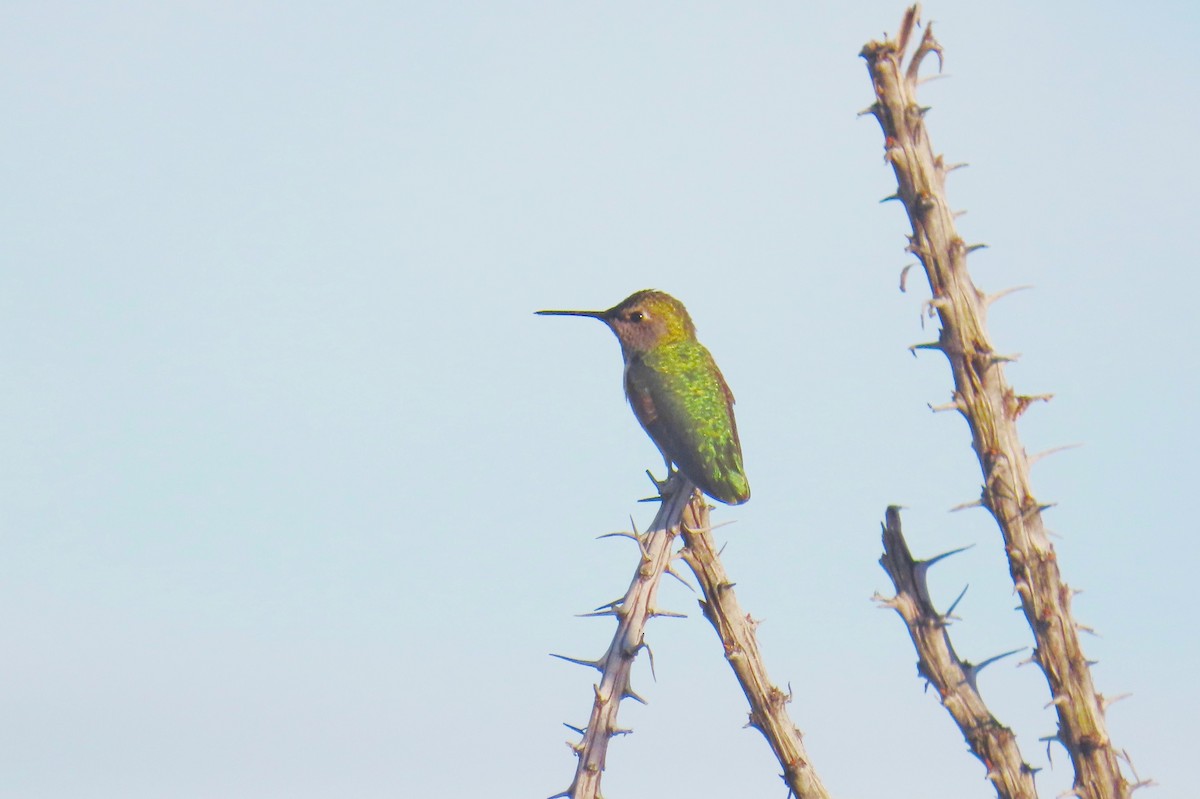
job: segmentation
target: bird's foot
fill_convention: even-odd
[[[666,477],[660,482],[648,468],[646,471],[647,476],[653,484],[659,495],[658,497],[649,498],[641,501],[661,501],[674,495],[679,488],[681,483],[679,470],[668,467],[668,471]]]

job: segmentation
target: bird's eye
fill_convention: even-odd
[[[644,318],[644,313],[640,311],[632,311],[629,316],[629,320],[636,323],[640,323]]]

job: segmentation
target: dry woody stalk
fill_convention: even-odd
[[[750,724],[764,735],[783,770],[782,779],[798,799],[830,799],[804,751],[801,733],[787,716],[786,705],[791,698],[771,682],[757,645],[754,621],[739,607],[733,585],[720,562],[709,525],[709,508],[704,497],[679,473],[663,491],[663,504],[646,534],[617,533],[637,540],[640,552],[639,566],[624,598],[589,615],[615,615],[618,627],[605,654],[595,661],[555,655],[565,660],[600,670],[602,679],[595,685],[592,709],[586,727],[570,727],[582,736],[578,743],[568,743],[579,759],[572,785],[549,799],[594,799],[599,796],[609,739],[628,731],[617,724],[618,708],[623,697],[643,701],[630,687],[630,671],[638,652],[645,647],[645,625],[650,617],[675,614],[655,608],[655,598],[661,577],[672,570],[674,539],[681,534],[686,545],[679,554],[697,576],[703,598],[699,604],[721,639],[724,652],[751,706]]]
[[[882,536],[884,553],[879,561],[892,580],[896,593],[892,598],[875,597],[879,603],[895,610],[905,622],[919,656],[918,671],[937,691],[941,702],[963,734],[973,754],[983,762],[1000,799],[1037,799],[1033,769],[1025,763],[1013,732],[991,714],[978,691],[976,680],[978,673],[989,664],[1014,652],[1005,653],[975,665],[962,661],[953,649],[947,629],[953,606],[944,614],[938,612],[930,599],[927,582],[928,568],[957,550],[923,561],[914,560],[902,533],[898,507],[888,507]]]
[[[606,652],[597,661],[554,655],[570,662],[594,668],[601,672],[600,682],[594,686],[593,704],[586,727],[570,727],[582,736],[580,742],[568,744],[578,757],[576,772],[571,784],[566,790],[549,798],[599,799],[602,774],[605,768],[609,741],[615,736],[630,732],[617,724],[620,701],[626,697],[645,702],[631,687],[631,669],[636,656],[645,646],[645,624],[654,615],[670,615],[656,609],[654,604],[661,578],[670,568],[674,543],[685,510],[695,490],[685,483],[686,490],[664,491],[662,504],[649,530],[640,536],[635,532],[614,534],[631,537],[637,542],[640,552],[639,564],[624,598],[586,616],[611,615],[618,620],[617,628]]]
[[[721,639],[725,655],[751,707],[749,725],[760,731],[766,739],[783,770],[781,777],[788,786],[791,795],[803,799],[829,799],[829,795],[811,764],[803,745],[801,732],[792,722],[785,708],[792,698],[771,682],[758,647],[755,631],[758,623],[740,608],[733,585],[719,559],[709,525],[708,508],[702,501],[695,501],[689,506],[683,529],[684,546],[681,555],[695,575],[702,591],[701,609]]]
[[[987,307],[1006,292],[988,297],[974,286],[966,268],[967,255],[976,248],[959,238],[945,193],[945,177],[951,169],[932,148],[924,120],[927,110],[918,103],[916,95],[922,63],[932,53],[941,62],[942,50],[928,25],[905,64],[906,51],[917,30],[919,6],[908,10],[896,40],[872,41],[862,49],[877,99],[867,111],[878,119],[885,138],[885,160],[892,165],[899,186],[895,196],[904,206],[912,226],[908,249],[920,259],[933,294],[929,304],[942,326],[937,340],[913,348],[940,350],[950,362],[955,388],[951,402],[943,407],[959,411],[968,423],[984,482],[979,504],[993,514],[1002,534],[1014,587],[1037,644],[1032,656],[1046,677],[1058,719],[1057,738],[1069,752],[1075,775],[1073,792],[1083,799],[1125,799],[1133,788],[1120,770],[1119,753],[1107,734],[1104,716],[1106,701],[1094,688],[1088,662],[1079,643],[1079,626],[1070,615],[1071,590],[1061,578],[1055,552],[1047,536],[1042,517],[1045,507],[1035,498],[1029,479],[1029,461],[1017,434],[1016,419],[1039,397],[1018,395],[1005,381],[1003,364],[1014,359],[997,351],[986,334],[985,321]]]

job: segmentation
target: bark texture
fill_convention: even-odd
[[[602,679],[595,686],[590,717],[585,727],[572,727],[582,738],[569,745],[578,757],[576,773],[569,788],[549,799],[598,799],[610,739],[628,731],[617,726],[619,703],[624,698],[642,699],[630,687],[630,673],[635,657],[645,645],[645,624],[655,615],[680,615],[655,608],[655,598],[661,577],[672,569],[674,539],[682,533],[685,545],[680,555],[696,575],[702,593],[701,608],[718,633],[725,654],[751,706],[750,725],[761,731],[784,770],[782,776],[792,795],[802,799],[830,799],[804,751],[801,734],[785,712],[790,697],[771,682],[756,642],[755,623],[739,606],[732,584],[719,559],[709,525],[709,508],[703,495],[678,472],[663,492],[663,504],[646,534],[618,533],[636,539],[641,553],[638,568],[624,598],[589,615],[613,615],[619,623],[605,654],[595,661],[555,655],[565,660],[600,670]]]
[[[829,795],[810,762],[802,742],[802,734],[792,722],[785,708],[792,698],[771,682],[757,644],[756,633],[757,622],[741,609],[731,581],[719,559],[709,525],[708,507],[698,494],[686,511],[682,530],[685,546],[681,555],[697,578],[703,597],[700,604],[705,616],[712,624],[722,642],[725,656],[746,696],[751,708],[749,724],[763,734],[783,770],[782,776],[792,795],[801,799],[829,799]]]
[[[967,272],[967,255],[972,249],[958,236],[945,191],[945,178],[950,169],[933,150],[924,121],[926,110],[917,101],[918,76],[923,61],[932,53],[941,63],[942,49],[927,25],[906,64],[905,55],[918,27],[918,6],[907,12],[897,39],[870,42],[862,49],[877,100],[866,112],[875,115],[885,135],[885,160],[892,165],[898,184],[897,198],[903,203],[912,226],[908,249],[920,259],[933,294],[929,304],[941,322],[938,340],[917,347],[942,351],[950,363],[955,389],[948,407],[959,411],[968,423],[984,479],[980,504],[992,513],[1002,534],[1013,584],[1037,643],[1032,658],[1044,672],[1058,717],[1057,737],[1069,752],[1075,772],[1074,792],[1084,799],[1124,799],[1132,789],[1119,767],[1118,752],[1107,734],[1104,716],[1105,700],[1096,692],[1070,609],[1071,591],[1060,576],[1057,559],[1042,522],[1043,505],[1036,499],[1029,480],[1029,461],[1018,436],[1016,421],[1034,400],[1046,398],[1018,395],[1006,382],[1003,363],[1014,359],[997,352],[985,330],[986,309],[993,299],[976,288]]]
[[[587,615],[592,616],[612,615],[618,620],[617,628],[605,653],[597,661],[555,655],[567,661],[595,668],[601,672],[601,679],[595,686],[589,720],[584,728],[571,727],[582,736],[580,742],[568,744],[578,757],[577,768],[571,784],[566,790],[549,798],[598,799],[609,743],[614,736],[629,732],[617,724],[620,701],[626,698],[645,701],[632,690],[630,679],[633,662],[645,644],[645,624],[654,615],[674,615],[657,610],[654,603],[662,575],[668,571],[673,555],[673,543],[678,534],[683,514],[696,493],[694,487],[680,476],[663,492],[663,501],[649,530],[643,534],[623,533],[637,541],[640,552],[639,564],[623,599]]]
[[[926,576],[928,568],[953,552],[920,562],[914,560],[902,533],[898,507],[888,507],[882,536],[884,549],[880,562],[894,584],[896,592],[892,598],[875,597],[879,602],[894,609],[904,620],[919,656],[918,672],[934,686],[943,705],[963,734],[972,753],[982,761],[1000,799],[1037,799],[1033,769],[1025,763],[1012,730],[1002,724],[991,714],[977,688],[976,678],[979,671],[1005,654],[976,665],[962,661],[955,652],[948,633],[949,613],[941,614],[934,607],[929,595]]]

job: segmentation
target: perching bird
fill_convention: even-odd
[[[684,305],[667,293],[643,289],[606,311],[577,311],[543,310],[537,314],[593,317],[606,323],[620,341],[625,365],[625,392],[637,419],[660,450],[670,472],[672,464],[705,493],[721,502],[738,505],[750,499],[750,488],[743,468],[741,448],[733,411],[734,397],[710,353],[697,339],[694,325]]]

